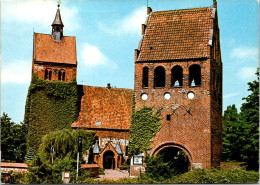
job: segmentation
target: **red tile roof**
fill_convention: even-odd
[[[72,127],[98,128],[107,129],[129,129],[130,127],[131,112],[132,102],[132,98],[133,90],[128,89],[116,88],[112,88],[110,89],[103,87],[83,86],[83,95],[81,99],[81,109],[79,115],[78,121],[72,124]]]
[[[76,38],[74,37],[63,36],[61,41],[55,41],[52,36],[53,35],[47,34],[34,33],[34,57],[35,61],[42,62],[51,62],[67,64],[77,64],[76,51]]]
[[[28,168],[28,164],[24,163],[13,163],[1,162],[1,167],[6,167],[21,168]]]
[[[210,38],[210,29],[212,29],[212,16],[215,11],[213,7],[208,7],[202,8],[189,9],[166,11],[152,12],[149,17],[143,40],[140,48],[140,53],[136,61],[146,61],[184,59],[193,58],[201,58],[208,57],[209,55],[207,48]]]

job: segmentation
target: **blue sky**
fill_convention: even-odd
[[[63,0],[61,4],[61,14],[64,25],[64,35],[69,36],[76,36],[78,65],[77,76],[78,84],[98,86],[105,86],[110,82],[112,86],[134,89],[134,51],[138,46],[139,41],[141,37],[141,24],[145,22],[147,0]],[[32,51],[33,43],[33,32],[51,34],[51,27],[57,8],[57,1],[47,0],[43,1],[39,0],[1,0],[1,7],[1,116],[4,111],[17,123],[23,120],[25,103],[31,76]],[[228,105],[235,104],[239,108],[242,102],[242,98],[248,95],[247,88],[248,90],[247,82],[256,79],[255,73],[259,63],[259,41],[258,0],[218,0],[218,11],[223,69],[223,109],[225,110]],[[212,6],[212,0],[149,0],[149,6],[155,11],[202,7]]]

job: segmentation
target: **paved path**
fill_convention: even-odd
[[[100,175],[98,179],[102,179],[100,180],[104,179],[117,180],[121,178],[128,177],[129,177],[129,173],[127,171],[115,170],[107,169],[103,172],[105,172],[105,175]]]

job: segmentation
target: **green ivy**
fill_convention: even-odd
[[[151,142],[152,144],[152,139],[160,129],[161,124],[160,123],[161,118],[160,117],[160,111],[155,112],[153,111],[153,107],[147,107],[145,106],[135,112],[134,109],[132,114],[131,121],[130,131],[129,146],[129,155],[131,156],[136,155],[143,152],[147,153],[147,152],[150,148]]]
[[[37,77],[37,75],[33,75],[31,83],[29,88],[26,102],[25,113],[25,123],[29,124],[28,139],[28,147],[31,147],[36,152],[41,141],[41,137],[52,131],[64,129],[64,128],[71,129],[71,124],[77,120],[79,110],[78,109],[79,105],[77,89],[77,83],[75,78],[70,82],[53,82],[44,80]]]

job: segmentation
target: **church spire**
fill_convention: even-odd
[[[63,27],[64,27],[61,17],[60,10],[59,6],[60,8],[60,3],[58,3],[58,7],[55,18],[51,26],[52,26],[52,33],[54,40],[61,40],[61,39],[63,35]]]

